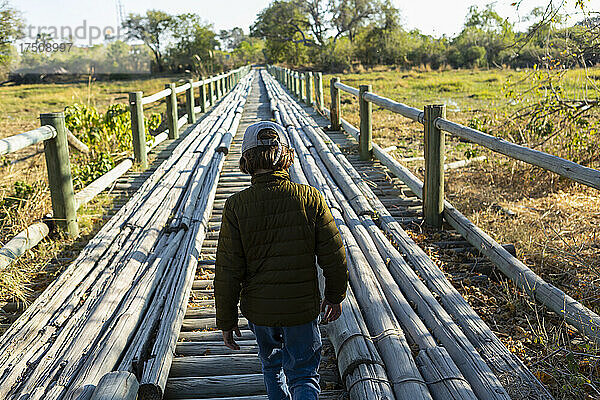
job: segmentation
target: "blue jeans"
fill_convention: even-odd
[[[269,400],[317,400],[320,392],[318,368],[320,362],[322,345],[318,319],[306,324],[288,327],[272,327],[255,325],[249,322],[249,326],[256,336],[265,384]]]

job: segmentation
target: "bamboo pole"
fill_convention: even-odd
[[[445,136],[443,132],[435,126],[436,119],[445,117],[446,112],[445,105],[431,105],[425,106],[424,113],[424,148],[425,166],[423,194],[423,212],[425,224],[438,230],[442,227],[444,207],[444,165],[445,143]]]
[[[88,146],[86,145],[82,142],[71,132],[67,129],[66,131],[67,135],[67,139],[70,146],[82,153],[85,154],[89,154],[90,151]]]
[[[64,115],[61,111],[60,113],[54,113],[40,114],[41,125],[51,125],[56,131],[56,135],[53,139],[48,139],[44,142],[45,156],[52,202],[53,212],[53,219],[57,222],[58,226],[65,230],[70,237],[77,237],[79,233],[70,163]]]
[[[135,376],[131,373],[123,371],[115,371],[104,375],[91,395],[91,400],[136,400],[139,385]]]
[[[148,283],[151,261],[169,243],[180,244],[179,240],[174,239],[170,241],[153,227],[163,227],[188,186],[189,178],[200,155],[194,152],[203,141],[208,132],[216,132],[223,120],[209,115],[190,131],[173,151],[172,155],[150,176],[127,204],[101,230],[98,237],[94,238],[77,259],[36,301],[13,325],[0,340],[0,364],[4,372],[0,378],[0,397],[5,397],[9,391],[30,394],[31,400],[42,398],[51,400],[69,396],[81,388],[71,387],[78,381],[84,385],[95,384],[104,373],[112,369],[130,335],[136,331],[126,324],[135,323],[140,314],[134,312],[142,302],[148,301]],[[215,114],[237,113],[244,93],[242,89],[214,109]],[[132,281],[137,282],[139,288],[131,291]],[[5,369],[6,362],[10,363],[12,369]],[[165,268],[173,273],[181,270]],[[120,307],[132,307],[124,312]],[[220,143],[215,140],[213,150]],[[103,330],[103,326],[116,329]]]
[[[444,118],[436,119],[436,127],[454,135],[478,144],[504,155],[539,167],[548,170],[585,185],[600,190],[600,171],[595,169],[586,167],[568,160],[536,150],[512,143],[500,138],[492,136],[471,128],[449,121]]]
[[[444,274],[390,215],[384,216],[381,221],[386,233],[391,235],[405,253],[407,258],[423,278],[428,287],[439,296],[441,302],[450,314],[460,316],[457,321],[465,333],[497,375],[506,388],[515,383],[511,377],[515,374],[530,387],[531,392],[543,399],[551,399],[549,393],[517,357],[508,351],[505,347],[446,278]],[[553,293],[557,297],[566,295],[536,275],[527,267],[478,228],[452,206],[449,202],[445,200],[445,219],[473,245],[489,258],[500,270],[522,289],[529,287],[538,281],[536,288],[547,296]],[[374,143],[374,152],[376,157],[408,186],[421,199],[423,183],[406,168]],[[577,326],[576,321],[582,321],[581,317],[573,317],[579,315],[589,315],[583,321],[598,321],[598,316],[568,297],[559,303],[566,306],[559,309],[568,316],[568,321],[573,321],[573,325]],[[342,119],[345,130],[356,139],[358,135],[358,130]],[[551,307],[543,298],[533,297],[538,301]],[[522,277],[527,277],[531,283],[525,286]],[[515,392],[517,394],[522,386],[518,385]],[[600,322],[591,322],[592,328]],[[584,331],[586,325],[577,328]],[[504,261],[499,261],[498,252]],[[599,330],[591,328],[591,333]],[[484,238],[481,243],[478,238]]]
[[[498,371],[503,383],[507,383],[507,388],[515,388],[506,381],[505,371],[514,370],[524,382],[530,382],[531,392],[538,394],[543,398],[549,398],[549,396],[541,384],[531,374],[516,357],[511,354],[507,350],[489,330],[489,329],[471,309],[471,314],[460,319],[460,321],[471,325],[479,321],[482,326],[470,328],[469,332],[490,332],[490,338],[483,339],[474,341],[480,346],[483,344],[485,346],[491,343],[499,343],[499,347],[493,352],[486,351],[487,361]],[[475,350],[467,351],[468,347],[472,345],[462,336],[460,329],[454,328],[454,333],[450,336],[438,335],[445,332],[437,327],[441,323],[431,316],[437,315],[447,322],[442,327],[453,327],[452,319],[448,316],[444,317],[445,313],[433,298],[431,295],[428,301],[433,310],[439,310],[434,312],[430,309],[419,307],[417,309],[419,313],[424,319],[430,330],[436,332],[436,336],[440,339],[448,351],[452,351],[452,358],[456,357],[457,363],[462,370],[473,361],[468,361],[468,354],[476,354]],[[398,282],[404,282],[402,288],[403,292],[411,296],[410,300],[415,304],[422,304],[423,300],[419,300],[421,295],[427,292],[419,278],[409,269],[405,269],[397,273],[396,277],[401,278]],[[366,191],[363,193],[369,193],[368,198],[379,204],[376,210],[383,222],[389,220],[394,224],[398,226],[400,225],[392,218],[367,185],[363,182],[361,178],[355,170],[353,179]],[[454,315],[459,315],[471,307],[458,294],[454,296],[446,294],[439,294],[443,299],[447,299],[452,306],[452,299],[458,298],[467,305],[459,308],[460,311]],[[387,241],[378,229],[374,231],[374,225],[372,221],[364,226],[370,229],[371,234],[379,233],[379,236],[371,236],[380,241],[375,243],[387,243]],[[348,172],[353,171],[353,169],[338,149],[336,154],[340,162],[344,161]],[[404,277],[411,277],[412,273],[412,284],[418,283],[422,286],[416,290],[411,292],[411,280],[403,281]],[[422,252],[418,246],[413,242],[413,247],[402,249],[409,255],[414,253],[415,249]],[[388,253],[381,253],[383,258],[397,259],[402,261],[402,257],[397,253],[396,258]],[[432,360],[431,356],[436,357],[435,353],[421,353],[422,356]],[[451,286],[440,271],[441,278],[451,289]],[[470,381],[472,381],[473,373],[468,374],[469,370],[465,369],[465,376],[470,376]],[[360,217],[363,222],[370,221],[370,217],[366,216]],[[475,376],[486,376],[491,374],[479,372]],[[337,169],[334,175],[336,181],[340,175]],[[470,371],[481,370],[482,366],[485,370],[485,363],[484,365]],[[330,142],[329,146],[332,150],[337,147]],[[310,122],[303,120],[302,125],[310,125]],[[467,347],[456,347],[456,343],[464,343],[460,346],[467,346]],[[424,253],[422,258],[431,261]],[[490,394],[486,394],[482,398],[490,398]],[[300,113],[301,107],[295,107]],[[470,365],[477,365],[476,359],[474,359],[475,363]],[[522,386],[518,384],[517,391]],[[352,132],[357,136],[357,131]],[[478,336],[472,336],[472,338],[478,338]],[[379,251],[382,251],[378,244]],[[481,393],[486,393],[479,390],[477,390]],[[502,363],[507,361],[507,365]],[[354,197],[353,193],[350,197]],[[494,396],[492,391],[492,397]]]

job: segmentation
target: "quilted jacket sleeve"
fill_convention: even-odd
[[[333,217],[320,191],[318,194],[316,220],[316,246],[317,260],[319,265],[323,270],[323,274],[325,278],[325,298],[330,302],[336,304],[341,303],[346,295],[348,276],[344,246],[340,234]]]
[[[238,222],[235,214],[228,199],[225,204],[223,212],[222,221],[219,237],[216,258],[214,286],[217,328],[221,330],[230,330],[238,326],[238,305],[242,283],[246,269],[246,263]]]

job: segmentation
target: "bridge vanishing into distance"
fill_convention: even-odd
[[[316,187],[323,193],[343,238],[349,265],[350,286],[340,319],[323,327],[324,355],[320,370],[323,399],[552,399],[548,391],[515,354],[510,352],[449,281],[440,267],[406,232],[408,226],[439,221],[444,240],[439,247],[469,249],[484,254],[520,287],[552,308],[552,301],[562,304],[564,318],[595,341],[598,316],[512,260],[515,256],[484,234],[442,198],[432,199],[434,172],[426,173],[425,185],[370,140],[370,103],[386,106],[424,124],[431,134],[458,128],[433,109],[422,111],[373,95],[368,87],[357,89],[332,81],[332,109],[324,108],[321,75],[303,75],[276,67],[239,70],[222,89],[222,97],[215,104],[212,89],[192,82],[146,98],[130,96],[132,109],[170,94],[170,129],[181,132],[157,147],[161,154],[146,173],[129,173],[115,182],[123,201],[75,260],[0,337],[0,399],[267,399],[255,339],[242,314],[239,322],[243,334],[238,352],[225,347],[216,325],[212,285],[218,236],[225,199],[250,185],[250,178],[238,170],[243,131],[257,120],[274,120],[286,128],[297,157],[290,171],[291,180]],[[361,128],[354,128],[340,117],[339,90],[358,96],[361,102]],[[178,123],[176,95],[200,86],[202,109],[196,108],[192,92],[187,122]],[[443,175],[443,157],[431,155],[431,164]],[[135,155],[146,157],[144,142]],[[450,223],[441,227],[442,216]]]

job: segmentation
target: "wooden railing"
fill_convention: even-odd
[[[179,128],[186,123],[194,123],[196,119],[195,114],[199,112],[204,113],[207,107],[213,105],[241,79],[249,71],[249,67],[245,66],[219,75],[197,81],[190,80],[186,83],[178,87],[174,83],[166,84],[165,89],[157,93],[144,97],[141,91],[129,92],[129,101],[132,125],[133,150],[135,161],[139,163],[142,168],[147,168],[147,153],[150,149],[166,139],[177,139]],[[167,129],[155,136],[153,143],[149,146],[145,142],[144,106],[161,100],[166,98]],[[186,114],[179,118],[178,111],[177,95],[186,92]],[[199,106],[195,107],[195,90],[199,86]]]
[[[87,146],[79,141],[65,126],[64,112],[40,114],[42,127],[0,140],[0,155],[12,153],[33,145],[43,142],[50,190],[53,214],[52,219],[35,223],[20,233],[0,249],[0,271],[9,265],[25,252],[38,244],[51,230],[50,222],[66,232],[71,237],[78,236],[77,210],[113,183],[133,166],[133,159],[127,158],[76,194],[74,192],[68,145],[75,146],[79,151],[88,152]],[[178,88],[174,83],[167,84],[165,89],[152,95],[144,97],[142,92],[129,93],[134,158],[142,170],[148,167],[147,152],[166,139],[176,139],[180,128],[187,123],[195,123],[197,113],[203,113],[234,87],[250,70],[249,65],[207,79],[196,81],[190,80]],[[146,142],[143,110],[143,106],[158,101],[166,97],[167,129],[155,136],[151,142]],[[178,118],[177,95],[186,91],[186,114]],[[200,87],[199,107],[194,106],[196,101],[194,91],[196,87]],[[208,86],[208,96],[206,96],[205,86]]]
[[[339,78],[333,77],[330,84],[331,96],[330,110],[324,107],[322,99],[317,102],[316,109],[330,118],[332,131],[343,129],[358,140],[361,158],[368,159],[374,156],[397,176],[422,200],[424,221],[428,226],[440,229],[444,219],[470,243],[491,260],[496,267],[522,290],[563,317],[569,323],[596,342],[600,344],[600,317],[556,287],[546,282],[522,262],[473,223],[444,198],[444,168],[445,132],[476,143],[494,151],[556,173],[580,183],[600,190],[600,171],[573,162],[550,154],[524,147],[447,120],[444,105],[427,105],[423,111],[373,93],[370,85],[361,85],[359,89],[341,83]],[[372,142],[372,103],[424,125],[425,154],[425,170],[423,182],[381,147]],[[295,95],[300,99],[304,99],[299,83],[308,72],[298,72],[270,65],[269,71]],[[356,128],[341,117],[340,96],[342,91],[358,98],[360,107],[360,128]],[[315,85],[317,97],[322,96],[322,81]],[[390,230],[390,235],[399,243],[403,239]]]

